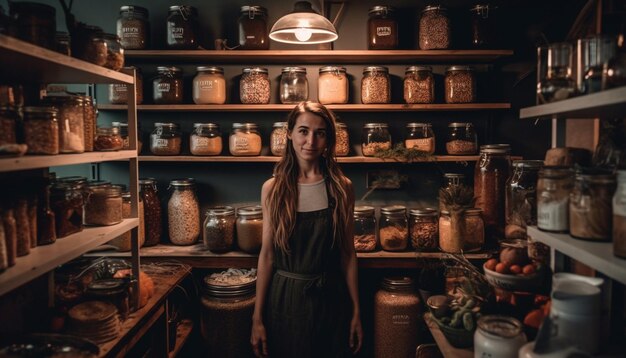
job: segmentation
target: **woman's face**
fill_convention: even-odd
[[[317,161],[324,152],[327,146],[327,136],[326,124],[323,118],[310,112],[304,112],[297,117],[293,130],[288,135],[292,142],[295,153],[298,159],[306,161]]]

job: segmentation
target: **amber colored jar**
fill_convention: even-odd
[[[17,2],[11,1],[9,4],[10,16],[14,19],[17,29],[17,34],[20,39],[48,49],[54,50],[55,46],[56,22],[56,11],[54,7],[40,3],[23,1]]]
[[[364,104],[383,104],[390,103],[391,99],[391,91],[388,67],[378,66],[369,66],[364,68],[361,83],[361,102]]]
[[[183,102],[183,87],[182,70],[177,67],[171,67],[159,66],[157,69],[158,75],[153,81],[153,100],[155,104],[179,104]]]
[[[367,28],[368,50],[389,50],[398,48],[398,23],[394,15],[395,9],[390,6],[375,6],[370,8],[368,13],[369,17],[367,24]]]
[[[108,97],[111,104],[128,104],[128,84],[109,84],[108,89]],[[135,84],[136,98],[136,104],[141,104],[143,101],[143,78],[141,68],[132,66],[128,66],[123,69],[136,69],[136,80]]]
[[[595,241],[607,241],[611,239],[612,231],[612,201],[616,186],[615,175],[608,173],[587,173],[584,171],[575,175],[574,188],[570,194],[569,205],[569,228],[571,236],[581,239]]]
[[[97,151],[115,151],[120,150],[124,147],[124,142],[121,136],[119,131],[119,127],[98,127],[96,131],[96,137],[94,145],[94,149]]]
[[[166,29],[167,35],[167,48],[183,50],[188,49],[194,49],[198,48],[198,40],[200,33],[200,29],[198,19],[198,12],[195,7],[187,5],[177,5],[169,7],[169,13],[166,21],[167,23]]]
[[[144,203],[145,244],[145,246],[152,246],[156,245],[160,242],[162,230],[162,215],[160,199],[157,194],[157,183],[155,179],[149,178],[139,179],[140,193]]]
[[[209,250],[216,253],[223,253],[232,250],[234,243],[235,231],[235,208],[228,206],[220,206],[207,209],[205,220],[203,224],[203,239],[204,247]]]
[[[474,155],[478,149],[478,138],[473,124],[468,122],[453,122],[448,125],[448,137],[446,143],[446,150],[449,155]]]
[[[265,50],[269,49],[270,42],[267,21],[267,9],[260,6],[242,6],[240,10],[240,15],[238,21],[239,50]]]
[[[139,6],[129,5],[120,7],[120,15],[116,23],[117,33],[121,40],[121,43],[124,49],[141,50],[150,48],[150,31],[149,14],[148,9]]]
[[[471,8],[471,46],[478,48],[488,48],[495,45],[495,38],[497,33],[495,28],[493,12],[494,12],[494,7],[487,4],[478,4]]]
[[[218,155],[222,153],[223,145],[220,128],[218,124],[210,123],[194,123],[194,129],[190,136],[190,153],[193,155]]]
[[[404,101],[408,104],[427,104],[434,103],[435,99],[435,92],[434,88],[435,84],[434,77],[432,73],[432,68],[429,66],[411,66],[406,68],[403,84],[404,90]]]
[[[477,101],[476,88],[476,81],[473,69],[469,66],[452,66],[447,68],[445,79],[445,102],[450,104],[459,103],[473,103]]]
[[[181,151],[182,136],[178,124],[174,123],[159,123],[155,123],[155,128],[150,136],[150,152],[155,155],[179,155]]]
[[[252,206],[242,207],[237,209],[236,229],[237,245],[241,250],[247,253],[254,254],[258,253],[260,251],[262,244],[263,220],[262,207],[257,205],[258,206]]]
[[[78,185],[70,183],[57,183],[52,187],[51,194],[51,208],[55,214],[56,238],[62,238],[83,230],[83,209],[84,205],[83,188]]]
[[[404,251],[408,246],[408,239],[409,235],[408,228],[408,223],[406,215],[406,207],[401,205],[392,205],[392,206],[381,207],[381,214],[379,226],[379,238],[382,249],[386,251]]]

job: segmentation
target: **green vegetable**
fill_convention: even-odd
[[[463,308],[466,309],[472,309],[476,304],[475,300],[470,298],[470,300],[469,298],[465,304],[464,304]]]
[[[444,317],[440,319],[441,323],[446,324],[444,325],[449,325],[451,321],[451,318],[449,317]]]
[[[465,312],[463,316],[463,324],[464,328],[468,331],[473,331],[475,328],[475,323],[472,312],[470,310],[469,312]]]
[[[459,328],[460,327],[462,323],[463,311],[458,311],[456,312],[455,312],[450,323],[450,326],[455,328]]]

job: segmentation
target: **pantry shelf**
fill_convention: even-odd
[[[175,346],[173,350],[169,352],[168,357],[173,358],[177,357],[179,353],[192,333],[193,327],[194,325],[193,320],[186,319],[181,321],[177,328],[176,337],[175,336],[176,342]],[[172,337],[169,338],[172,339]]]
[[[250,156],[246,157],[226,156],[139,156],[138,159],[141,162],[228,162],[249,163],[272,162],[278,162],[281,157],[273,156]],[[480,157],[475,155],[463,156],[439,155],[413,161],[415,162],[464,162],[477,161]],[[407,162],[403,161],[390,159],[382,159],[373,157],[355,156],[349,157],[337,157],[338,163],[388,163]]]
[[[41,168],[45,168],[51,166],[59,166],[81,164],[117,160],[125,160],[138,157],[136,151],[132,150],[122,150],[124,151],[101,152],[92,152],[77,154],[41,155],[27,155],[18,157],[0,158],[0,172],[6,172]]]

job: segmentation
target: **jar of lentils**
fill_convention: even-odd
[[[153,155],[179,155],[181,151],[181,139],[182,135],[177,124],[173,123],[161,123],[157,122],[153,131],[150,136],[150,150]]]
[[[168,202],[168,220],[169,238],[172,244],[177,245],[191,245],[195,244],[200,234],[200,217],[199,204],[195,188],[196,188],[194,179],[177,179],[170,182],[171,195]]]
[[[401,205],[392,205],[392,206],[381,207],[381,216],[380,221],[379,236],[381,247],[386,251],[402,251],[408,248],[408,238],[409,236],[408,223],[406,215],[406,207]]]
[[[270,148],[272,155],[276,156],[280,156],[284,155],[286,147],[287,141],[287,122],[276,122],[273,124],[273,128],[270,139]]]
[[[423,50],[446,49],[450,48],[451,38],[451,27],[447,9],[441,6],[426,6],[422,13],[419,24],[419,47]]]
[[[404,89],[404,101],[408,104],[427,104],[434,103],[435,99],[434,84],[434,78],[432,72],[432,68],[429,66],[411,66],[406,68],[403,85]]]
[[[120,15],[117,21],[117,35],[120,37],[121,43],[124,49],[141,50],[149,48],[150,38],[150,29],[148,9],[139,6],[127,5],[120,8]]]
[[[373,156],[379,150],[387,150],[391,148],[392,144],[391,136],[389,132],[387,123],[366,123],[363,128],[362,145],[362,152],[364,156]]]
[[[53,107],[32,107],[28,106],[23,108],[24,118],[23,124],[24,128],[24,142],[28,147],[28,154],[42,154],[55,155],[59,153],[59,125],[57,117],[58,113],[57,109]]]
[[[179,104],[183,102],[183,85],[182,70],[177,67],[158,66],[157,69],[158,74],[153,81],[153,100],[155,104]]]
[[[391,98],[390,91],[391,93],[389,75],[387,67],[379,66],[369,66],[364,68],[361,84],[361,100],[363,104],[383,104],[390,103]]]
[[[346,156],[349,154],[350,148],[349,140],[349,136],[346,123],[338,122],[336,124],[336,132],[335,155],[338,156]]]
[[[430,208],[426,208],[422,209],[411,209],[409,213],[409,223],[411,242],[413,248],[419,251],[435,251],[438,247],[438,214],[437,210]]]
[[[212,156],[221,154],[223,147],[221,132],[218,124],[210,123],[194,123],[194,129],[190,136],[190,151],[192,155],[210,155]]]
[[[448,137],[446,143],[446,150],[449,155],[475,155],[478,149],[477,134],[472,123],[466,122],[467,123],[459,122],[453,122],[448,125]]]
[[[430,155],[435,152],[435,136],[430,123],[408,123],[406,126],[406,130],[407,132],[405,142],[405,147],[411,149],[411,148],[426,153]]]
[[[354,247],[357,252],[368,252],[373,251],[377,248],[376,229],[375,208],[371,206],[355,206],[354,211]]]
[[[229,138],[229,149],[232,156],[256,156],[260,155],[262,147],[262,142],[261,137],[258,131],[258,125],[254,123],[233,123],[231,134]]]
[[[473,103],[477,101],[476,86],[476,81],[474,72],[472,68],[468,66],[452,66],[447,68],[445,79],[445,101],[450,104],[459,103]]]
[[[197,104],[224,104],[226,101],[226,82],[224,78],[224,71],[222,67],[205,66],[197,67],[197,73],[193,80],[193,101]]]
[[[223,253],[232,250],[234,242],[235,214],[235,209],[230,206],[218,206],[207,209],[206,218],[203,225],[203,242],[206,249],[216,253]]]
[[[268,104],[270,101],[270,83],[268,75],[268,70],[265,68],[254,67],[256,68],[244,68],[243,71],[240,82],[240,99],[242,104]]]
[[[318,101],[322,104],[344,104],[348,102],[348,79],[346,74],[346,70],[344,67],[336,66],[326,66],[319,69],[318,86]]]
[[[293,104],[308,100],[308,81],[306,75],[306,68],[302,67],[283,67],[280,83],[280,99],[282,104]]]

